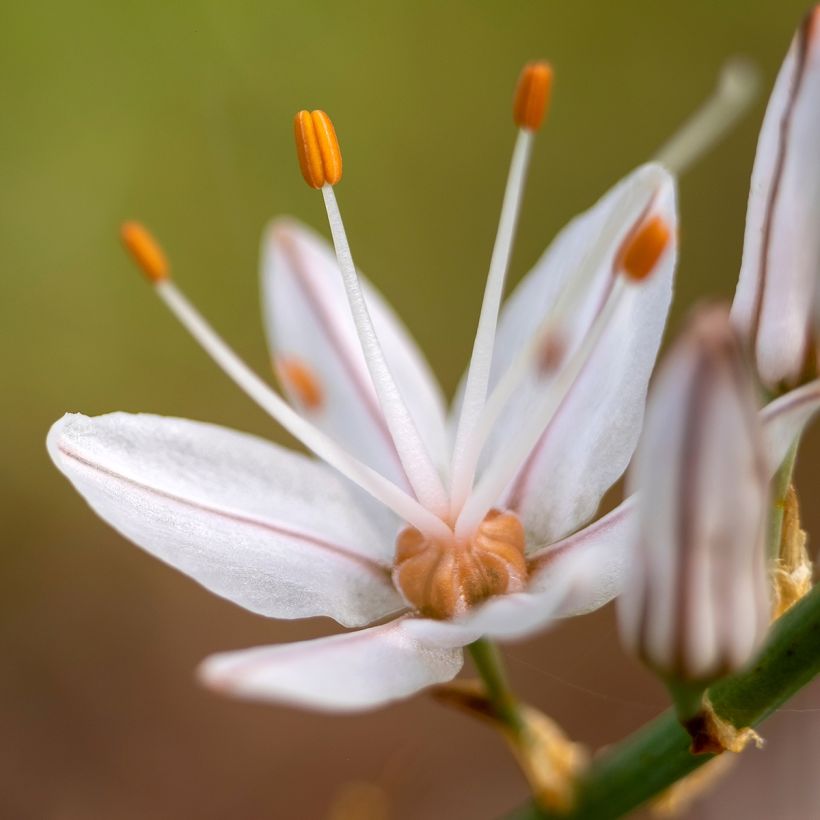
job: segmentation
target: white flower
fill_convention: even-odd
[[[67,416],[53,426],[47,443],[53,460],[100,515],[128,538],[216,592],[260,614],[281,618],[327,615],[348,627],[398,615],[387,624],[326,639],[215,656],[204,663],[201,676],[211,685],[238,694],[337,709],[363,708],[406,696],[427,685],[453,678],[462,664],[461,647],[483,635],[507,637],[525,634],[556,617],[588,611],[610,600],[620,590],[629,501],[590,527],[579,530],[628,463],[640,429],[645,393],[668,310],[676,254],[674,182],[663,169],[650,165],[637,170],[563,231],[507,303],[499,318],[489,379],[491,393],[509,372],[516,383],[484,443],[474,485],[456,517],[422,506],[387,423],[368,372],[335,258],[319,237],[289,221],[272,226],[264,242],[263,286],[269,339],[285,385],[308,425],[294,430],[310,448],[321,451],[332,440],[337,471],[307,457],[248,436],[203,423],[145,415]],[[389,369],[409,417],[444,483],[451,450],[441,394],[418,350],[384,300],[365,283],[367,305]],[[409,524],[438,561],[467,553],[474,565],[459,564],[464,584],[441,592],[447,602],[436,604],[432,593],[402,590],[393,584],[395,538]],[[669,240],[650,278],[633,284],[618,272],[625,243],[646,220],[647,209],[669,225]],[[494,507],[511,512],[501,530],[488,537]],[[553,346],[560,337],[560,365],[542,358],[545,338]],[[182,296],[168,279],[156,283],[167,302]],[[447,586],[447,576],[427,567],[414,572]],[[569,314],[549,311],[562,295],[573,304]],[[419,617],[419,607],[438,615],[438,619]]]
[[[662,364],[649,397],[646,422],[628,480],[630,491],[640,493],[635,556],[627,585],[617,604],[623,641],[659,673],[678,679],[708,681],[744,667],[760,645],[771,618],[764,539],[770,471],[764,453],[762,432],[751,377],[724,307],[709,307],[698,313]]]
[[[820,259],[820,166],[817,149],[820,144],[820,6],[813,7],[796,34],[772,92],[760,134],[750,189],[741,272],[732,310],[732,320],[751,345],[760,380],[772,391],[792,387],[817,372],[816,344],[820,327],[818,323]]]

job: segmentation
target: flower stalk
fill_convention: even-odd
[[[675,710],[669,710],[597,758],[578,781],[575,804],[571,811],[563,813],[548,811],[533,802],[508,815],[509,820],[534,820],[538,818],[580,818],[596,820],[621,816],[634,809],[712,759],[715,755],[692,755],[689,750],[691,739],[679,722]],[[813,590],[779,619],[773,626],[769,639],[756,663],[745,672],[717,683],[710,690],[709,695],[716,713],[734,726],[755,726],[762,722],[820,673],[820,585]]]
[[[477,671],[485,686],[486,692],[497,718],[501,720],[508,728],[517,734],[523,730],[525,725],[517,699],[509,686],[500,651],[492,641],[486,638],[481,638],[468,646],[469,652]]]

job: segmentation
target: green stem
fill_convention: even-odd
[[[534,820],[538,818],[571,818],[587,820],[609,820],[625,815],[714,757],[710,755],[693,756],[689,752],[690,737],[678,722],[674,710],[670,710],[597,758],[579,781],[576,805],[571,812],[564,814],[550,813],[532,803],[509,815],[509,820]],[[717,714],[738,727],[754,726],[770,715],[820,672],[820,584],[774,624],[768,641],[755,665],[743,673],[715,684],[708,692]]]
[[[498,718],[516,732],[520,732],[524,727],[524,722],[519,709],[518,702],[508,685],[501,656],[496,646],[488,638],[482,638],[467,646],[474,664],[486,688],[489,699]]]
[[[781,540],[781,533],[788,490],[791,484],[799,443],[799,437],[791,446],[783,462],[774,477],[772,484],[772,493],[771,510],[768,523],[767,542],[770,558],[778,558]]]
[[[707,688],[704,684],[686,682],[668,678],[665,682],[676,710],[679,721],[683,724],[697,715],[703,709],[703,697]]]

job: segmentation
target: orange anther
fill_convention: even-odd
[[[146,276],[153,283],[161,282],[169,277],[169,266],[166,258],[162,250],[152,235],[140,222],[125,222],[121,227],[121,238],[125,247],[135,261],[139,265]]]
[[[618,267],[628,277],[637,281],[641,281],[650,275],[670,241],[671,235],[670,227],[661,216],[657,214],[644,219],[625,240],[620,254]]]
[[[305,408],[309,410],[319,410],[324,403],[324,394],[320,382],[311,368],[305,363],[294,357],[284,357],[276,359],[275,366],[278,377],[288,392]]]
[[[331,120],[325,112],[318,110],[311,112],[304,110],[297,113],[294,120],[294,132],[298,159],[304,180],[312,187],[318,189],[325,184],[334,185],[340,181],[342,174],[342,161],[338,141]]]
[[[553,71],[551,65],[544,61],[535,61],[527,64],[521,72],[515,94],[513,108],[513,115],[514,121],[518,127],[533,131],[538,129],[541,125],[550,100],[553,77]]]

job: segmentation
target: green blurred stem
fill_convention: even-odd
[[[524,722],[520,712],[518,702],[508,684],[500,652],[494,643],[486,638],[482,638],[467,646],[473,662],[486,688],[487,694],[497,717],[516,733],[520,732],[524,727]]]
[[[538,818],[573,818],[587,820],[610,820],[625,815],[711,759],[712,755],[693,756],[689,751],[690,737],[679,723],[674,710],[670,710],[642,728],[598,757],[579,781],[575,808],[568,814],[550,813],[532,803],[509,815],[509,820],[534,820]],[[710,688],[709,695],[716,713],[737,727],[754,726],[770,715],[820,672],[820,584],[774,624],[768,641],[755,665],[744,673],[722,681]]]
[[[767,542],[770,558],[778,558],[781,540],[781,533],[787,495],[792,479],[799,443],[799,437],[793,443],[772,482],[772,494],[771,511],[768,524]]]
[[[665,682],[676,710],[679,721],[684,724],[698,714],[703,709],[703,700],[707,687],[701,684],[685,682],[669,678]]]

